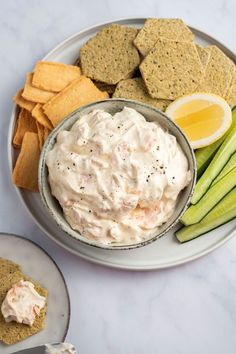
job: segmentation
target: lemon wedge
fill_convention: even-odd
[[[194,149],[200,148],[211,144],[220,138],[229,128],[232,121],[232,116],[231,109],[227,102],[222,98],[214,94],[202,93],[195,93],[178,98],[167,107],[166,113],[183,131],[189,140],[192,147]]]

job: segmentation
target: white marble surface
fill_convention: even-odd
[[[41,58],[59,42],[75,32],[93,24],[122,17],[141,17],[145,16],[180,17],[193,26],[211,34],[236,51],[236,29],[235,24],[236,4],[235,0],[216,0],[212,1],[200,0],[147,0],[143,1],[125,0],[114,1],[110,0],[69,0],[65,1],[53,0],[9,0],[0,2],[0,41],[1,45],[0,58],[0,231],[17,233],[33,239],[50,253],[62,269],[70,290],[72,310],[71,322],[67,338],[77,346],[80,354],[141,354],[145,353],[152,354],[236,354],[236,242],[235,238],[213,253],[189,264],[172,269],[145,273],[138,273],[113,270],[91,264],[72,255],[62,249],[44,235],[33,222],[22,206],[11,184],[7,161],[7,132],[10,113],[12,108],[11,97],[23,82],[25,73],[32,68],[36,60]]]

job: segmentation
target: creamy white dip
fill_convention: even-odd
[[[186,187],[191,178],[187,159],[174,136],[165,131],[156,122],[147,122],[143,116],[133,109],[125,107],[122,111],[113,115],[101,110],[95,110],[79,119],[73,126],[70,131],[61,131],[53,148],[47,155],[46,162],[49,172],[49,181],[52,193],[57,199],[63,209],[65,217],[72,228],[78,231],[85,237],[103,244],[119,243],[124,244],[136,243],[146,239],[155,234],[159,226],[166,222],[172,215],[176,205],[177,198],[181,190]]]
[[[7,294],[1,306],[1,311],[4,318],[7,323],[13,321],[26,324],[32,326],[34,322],[37,315],[39,315],[41,309],[45,306],[46,298],[38,294],[34,287],[34,284],[28,281],[20,280],[18,283],[14,284]]]

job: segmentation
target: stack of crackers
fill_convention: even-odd
[[[172,100],[187,94],[198,92],[214,93],[222,97],[231,105],[236,104],[236,73],[235,64],[216,46],[201,47],[194,42],[194,35],[183,21],[179,19],[148,19],[141,30],[122,26],[115,24],[104,28],[94,37],[89,40],[80,50],[80,64],[83,73],[101,85],[107,85],[114,90],[113,97],[120,98],[134,99],[164,110]]]
[[[40,331],[44,328],[44,322],[46,314],[46,306],[40,311],[40,315],[36,317],[35,321],[32,327],[22,324],[16,322],[12,322],[6,323],[2,314],[0,310],[0,340],[9,345],[13,344],[30,336]],[[36,283],[30,278],[23,274],[20,266],[12,261],[6,259],[0,258],[0,307],[7,294],[8,290],[10,290],[12,286],[21,280],[26,280],[31,281],[34,285],[37,292],[42,296],[47,297],[47,290],[42,287],[37,283]]]
[[[53,128],[57,125],[69,114],[81,106],[95,101],[104,99],[109,97],[107,92],[99,90],[90,79],[82,75],[79,67],[60,63],[41,61],[36,64],[34,72],[27,74],[25,85],[15,96],[14,100],[19,107],[19,111],[13,142],[14,147],[20,149],[20,152],[13,173],[13,182],[19,187],[25,188],[34,191],[38,191],[38,165],[40,152],[47,137]]]

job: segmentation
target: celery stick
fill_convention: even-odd
[[[218,150],[216,154],[213,159],[204,173],[200,178],[195,187],[195,190],[191,202],[192,204],[196,204],[202,197],[210,186],[212,182],[217,176],[223,168],[231,156],[236,150],[236,125],[231,130]]]
[[[231,171],[235,168],[236,168],[236,153],[234,153],[231,157],[230,159],[220,173],[215,179],[212,183],[211,187],[212,186],[214,185],[218,182]]]
[[[198,203],[189,207],[182,217],[181,220],[182,223],[187,226],[188,225],[194,224],[200,221],[219,201],[231,190],[236,186],[236,168],[235,168],[230,172],[217,183],[213,186],[211,186]]]
[[[208,146],[199,149],[195,151],[195,155],[197,167],[197,174],[199,178],[205,170],[216,153],[218,149],[223,142],[226,137],[231,129],[236,125],[236,106],[232,111],[232,123],[230,129],[219,139],[213,143]]]
[[[236,188],[234,188],[202,219],[199,223],[184,227],[177,231],[175,234],[178,240],[182,243],[193,239],[204,234],[229,221],[236,217]]]

